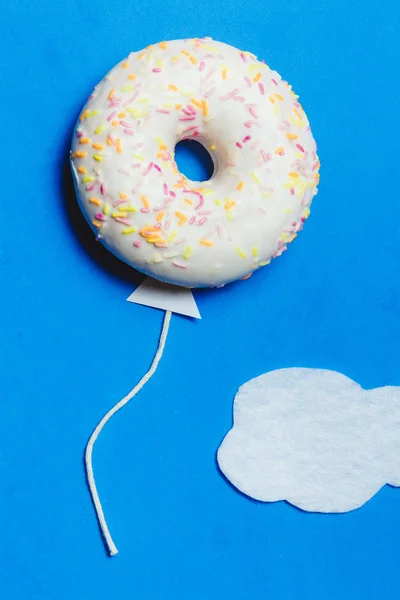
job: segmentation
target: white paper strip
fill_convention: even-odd
[[[160,282],[152,278],[146,278],[127,299],[127,301],[160,309],[172,311],[172,312],[200,319],[201,317],[192,293],[190,289]]]
[[[270,502],[284,499],[306,511],[325,512],[345,512],[360,507],[385,484],[400,486],[400,387],[382,387],[366,391],[354,381],[337,372],[313,369],[290,368],[270,372],[247,382],[239,389],[234,402],[234,425],[218,449],[218,461],[223,474],[242,492],[256,499]]]

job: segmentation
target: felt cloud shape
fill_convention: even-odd
[[[360,507],[384,485],[400,486],[400,387],[387,387],[365,390],[356,382],[337,372],[317,369],[290,368],[270,372],[249,381],[239,389],[234,402],[234,424],[218,449],[218,460],[221,470],[232,484],[245,494],[259,500],[271,502],[284,499],[303,510],[319,512],[345,512]]]

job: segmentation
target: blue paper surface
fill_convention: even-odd
[[[215,452],[232,421],[232,401],[238,385],[271,369],[292,366],[321,367],[343,372],[366,388],[400,384],[399,116],[400,4],[391,1],[257,0],[249,3],[233,0],[227,6],[215,1],[90,2],[86,0],[25,2],[6,0],[0,8],[1,119],[0,328],[0,595],[3,600],[268,600],[378,600],[394,598],[399,588],[400,492],[387,486],[362,509],[343,516],[308,515],[282,502],[271,505],[254,502],[234,491],[216,469]],[[160,312],[125,302],[140,277],[106,252],[94,239],[76,207],[67,161],[70,136],[80,109],[92,88],[119,59],[157,40],[207,35],[258,54],[294,86],[311,121],[322,163],[320,192],[314,202],[310,219],[286,254],[248,280],[218,290],[195,293],[203,321],[173,317],[165,355],[156,375],[136,399],[106,427],[94,449],[94,466],[102,502],[120,553],[115,559],[106,558],[85,481],[82,450],[99,418],[135,384],[151,363],[163,317]]]

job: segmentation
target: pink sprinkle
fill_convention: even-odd
[[[185,238],[181,238],[181,239],[175,242],[174,245],[176,246],[180,245],[186,241],[186,239]]]
[[[139,168],[143,165],[140,163],[134,163],[133,165],[132,163],[132,168]]]
[[[115,146],[115,140],[113,136],[111,135],[113,134],[109,134],[109,136],[108,136],[113,146],[114,144]]]
[[[199,71],[202,72],[204,70],[205,66],[205,62],[203,61],[201,61],[199,67]]]
[[[236,142],[236,146],[241,149],[242,147],[242,145],[238,142]]]
[[[114,201],[114,206],[117,207],[122,204],[127,202],[127,200],[125,199],[118,199],[115,203]]]
[[[312,168],[312,171],[315,171],[318,166],[318,162],[315,162]]]
[[[77,133],[77,137],[79,138],[83,136],[83,132],[78,130]]]
[[[132,125],[129,123],[123,120],[120,120],[120,124],[124,127],[130,129],[132,128]]]
[[[251,81],[248,76],[244,76],[244,79],[248,86],[251,87],[252,85]]]
[[[129,219],[120,217],[116,217],[115,220],[116,221],[122,223],[126,225],[131,225],[131,221]]]
[[[138,86],[138,88],[134,95],[129,99],[130,100],[125,101],[123,105],[125,106],[129,105],[129,104],[134,102],[138,96],[140,92],[140,86]]]
[[[158,108],[156,111],[156,112],[165,114],[169,114],[170,112],[170,110],[162,108]]]
[[[164,229],[166,232],[169,228],[171,224],[171,220],[167,220],[164,225]]]
[[[250,106],[249,108],[248,106],[248,109],[250,113],[253,117],[254,119],[258,119],[258,116],[254,108],[255,107]]]
[[[161,71],[161,69],[159,68],[154,68],[153,67],[152,72],[156,73],[160,73]]]
[[[168,187],[166,183],[164,183],[163,186],[163,190],[165,195],[168,195]]]
[[[247,60],[245,55],[242,51],[242,53],[240,53],[241,59],[242,57],[243,62],[247,62]]]
[[[135,186],[136,187],[132,189],[132,193],[135,194],[136,194],[141,187],[142,186],[142,182],[140,182]]]
[[[208,215],[212,214],[212,211],[210,210],[202,210],[204,211],[200,211],[199,210],[198,215],[205,216],[203,215]]]
[[[224,101],[234,97],[240,91],[239,88],[235,88],[235,89],[231,91],[231,92],[224,96],[221,96],[220,99]]]
[[[267,161],[271,160],[271,155],[266,153],[264,150],[260,150],[260,153],[262,157],[264,162],[269,162]]]
[[[151,161],[146,168],[143,173],[143,176],[146,176],[149,172],[153,166],[153,164]]]
[[[271,80],[277,87],[278,85],[278,84],[276,80],[272,78]]]
[[[250,135],[249,135],[244,138],[243,139],[243,143],[245,143],[252,139]]]
[[[217,228],[217,232],[220,239],[224,238],[223,237],[223,229],[221,225],[218,225]]]
[[[139,210],[143,213],[147,213],[146,214],[150,212],[150,209],[146,208],[142,208]]]
[[[296,146],[300,151],[304,153],[305,151],[303,146],[299,144],[296,144]]]
[[[254,125],[258,126],[259,128],[260,126],[260,124],[256,121],[246,121],[245,124],[246,127],[249,128],[253,126]]]
[[[129,176],[129,172],[127,170],[120,168],[118,170],[119,173]]]
[[[258,138],[251,147],[252,149],[256,149],[260,142],[260,141]]]
[[[194,224],[196,220],[196,216],[192,216],[189,221],[188,224],[190,225]]]
[[[158,172],[161,172],[162,170],[158,165],[154,163],[153,166]]]
[[[119,107],[120,106],[120,102],[119,100],[117,101],[113,99],[113,100],[110,101],[109,108]]]
[[[180,263],[176,261],[173,261],[172,264],[173,265],[176,267],[183,269],[187,268],[188,265]]]
[[[295,195],[295,191],[294,188],[290,188],[290,193],[293,195]]]
[[[186,193],[190,193],[199,197],[203,197],[202,196],[200,193],[200,192],[193,190],[187,189],[183,189],[183,192]]]
[[[161,229],[162,225],[161,222],[158,222],[155,226],[156,229]]]
[[[135,149],[142,147],[143,145],[142,141],[141,143],[139,143],[132,145],[132,147],[130,148]]]
[[[198,221],[197,225],[200,226],[201,226],[208,221],[207,217],[203,217]]]
[[[259,207],[258,210],[261,214],[266,214],[266,212],[263,208]]]
[[[136,247],[140,248],[142,246],[142,242],[138,240],[138,241],[133,242],[133,245]]]
[[[183,113],[187,115],[192,115],[194,114],[192,110],[188,110],[190,109],[187,107],[183,107],[182,110]]]
[[[235,101],[244,102],[245,100],[245,98],[241,96],[236,96],[232,99]]]
[[[205,92],[204,97],[207,98],[211,96],[215,90],[215,87],[211,87],[213,88],[210,88]]]
[[[182,116],[178,119],[181,121],[187,121],[194,120],[196,119],[196,115],[192,115],[194,116],[190,116],[182,117]]]
[[[86,187],[86,191],[92,191],[94,190],[96,185],[97,185],[97,182],[92,183],[94,184],[89,185]]]
[[[204,198],[201,194],[200,196],[200,199],[198,204],[197,205],[196,207],[195,205],[195,210],[198,210],[203,207],[204,203]]]
[[[264,95],[265,93],[264,87],[262,83],[260,81],[258,84],[259,89],[261,94]]]
[[[176,197],[176,193],[174,191],[170,190],[169,192],[170,196],[174,198]]]
[[[114,111],[107,117],[107,121],[110,121],[116,116],[117,112],[118,111]]]
[[[97,213],[95,216],[97,217],[95,218],[101,221],[105,221],[107,220],[105,216],[101,213]]]
[[[236,163],[232,162],[228,162],[227,164],[226,162],[225,168],[230,167],[235,167],[237,166]]]
[[[134,134],[133,130],[128,129],[124,129],[123,132],[129,135],[134,135]]]
[[[292,221],[292,225],[293,227],[296,226],[297,222],[296,221]]]
[[[106,187],[104,183],[102,183],[100,187],[100,191],[102,195],[105,195],[106,193]]]
[[[190,126],[184,130],[184,133],[188,132],[192,130],[197,129],[198,125],[192,125],[194,126]]]
[[[205,81],[208,81],[212,76],[215,72],[215,69],[212,69],[212,71],[211,69],[207,75],[206,74]]]

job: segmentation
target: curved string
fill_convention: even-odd
[[[117,554],[118,550],[115,545],[109,531],[95,481],[92,462],[93,447],[98,437],[106,423],[141,390],[153,375],[157,369],[159,363],[163,354],[172,314],[171,311],[166,311],[158,347],[150,368],[134,388],[112,408],[108,411],[95,428],[89,440],[86,448],[85,457],[87,480],[89,489],[101,531],[105,541],[109,554],[113,556]]]

